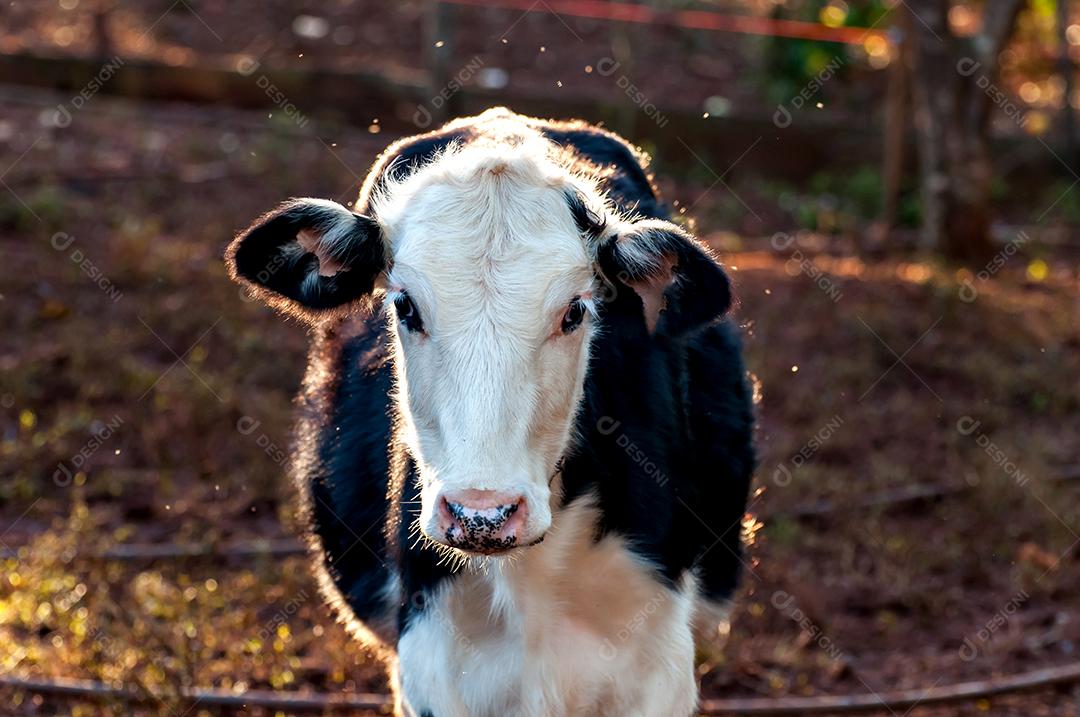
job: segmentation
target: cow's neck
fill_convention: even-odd
[[[575,500],[555,515],[554,522],[543,543],[521,552],[518,556],[477,572],[481,581],[491,588],[488,609],[516,626],[527,639],[532,636],[540,640],[556,626],[574,625],[595,635],[616,634],[644,605],[666,603],[674,598],[668,588],[656,580],[654,568],[629,549],[622,537],[614,534],[595,540],[600,511],[591,496]]]

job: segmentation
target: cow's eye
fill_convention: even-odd
[[[411,298],[405,293],[401,293],[395,298],[394,303],[395,310],[398,318],[410,332],[423,332],[424,329],[422,320],[419,312]]]
[[[580,326],[584,318],[586,310],[584,302],[579,297],[575,297],[568,307],[563,316],[560,327],[563,334],[567,334],[571,333]]]

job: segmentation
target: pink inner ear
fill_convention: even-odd
[[[320,276],[335,276],[342,268],[342,264],[329,256],[322,245],[320,236],[308,229],[301,229],[297,235],[297,241],[307,252],[315,254],[319,262],[319,268],[318,272]]]
[[[666,291],[670,286],[674,278],[673,268],[677,265],[676,259],[669,255],[664,255],[658,258],[659,266],[657,270],[647,278],[641,281],[631,282],[629,284],[642,300],[645,322],[650,334],[654,333],[659,319],[659,314],[666,306]]]

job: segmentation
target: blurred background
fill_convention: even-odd
[[[717,708],[764,715],[773,698],[858,695],[880,715],[1080,715],[1080,132],[1077,127],[1080,3],[1049,0],[763,0],[757,1],[435,0],[37,0],[4,2],[0,23],[0,713],[24,715],[208,715],[300,713],[299,693],[318,714],[343,694],[354,698],[353,714],[374,714],[386,684],[380,665],[350,641],[320,600],[298,540],[293,491],[286,477],[292,402],[305,362],[306,331],[243,297],[224,275],[222,248],[249,220],[289,196],[320,196],[351,204],[374,156],[392,140],[497,104],[544,117],[583,117],[620,133],[649,153],[665,200],[724,258],[737,288],[749,368],[758,386],[760,469],[745,527],[750,555],[726,647],[698,656],[703,695]],[[933,697],[972,680],[982,687],[946,705]],[[918,697],[895,703],[897,689]]]

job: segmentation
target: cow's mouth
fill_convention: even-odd
[[[460,542],[456,542],[451,536],[447,535],[445,544],[467,557],[474,558],[503,558],[510,557],[518,553],[543,542],[546,535],[541,536],[525,544],[518,543],[515,539],[505,538],[501,540],[495,539],[478,544]]]

